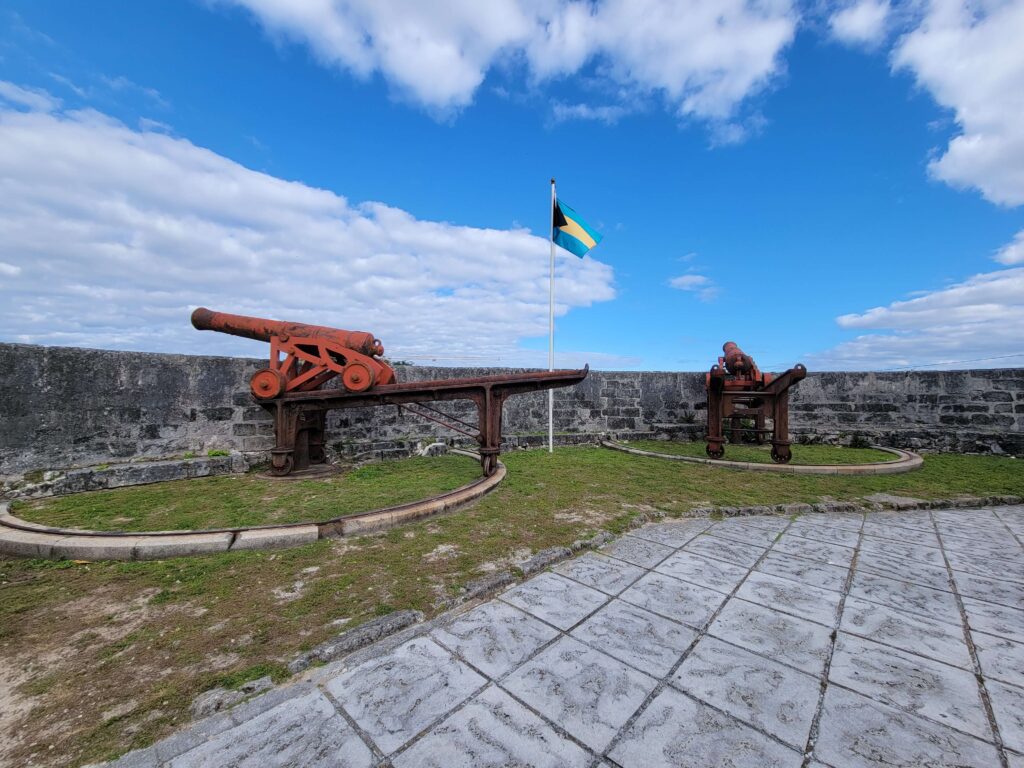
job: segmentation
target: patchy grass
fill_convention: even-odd
[[[327,479],[307,480],[278,480],[262,477],[256,473],[200,478],[66,496],[13,504],[13,513],[30,521],[52,526],[102,530],[145,531],[226,528],[277,523],[314,522],[386,506],[410,502],[458,488],[481,476],[477,460],[455,454],[436,457],[421,457],[371,464]]]
[[[898,460],[893,454],[871,448],[851,448],[839,446],[792,444],[791,449],[793,456],[790,463],[810,465],[847,464],[860,464],[876,462],[889,462]],[[624,444],[641,450],[692,457],[707,458],[705,442],[682,442],[662,440],[636,440]],[[771,445],[767,443],[763,445],[733,444],[726,444],[723,459],[740,462],[773,463],[770,455]]]
[[[110,758],[168,734],[188,721],[188,705],[200,692],[219,685],[235,686],[265,674],[282,680],[285,665],[296,654],[378,614],[407,607],[435,614],[440,600],[456,593],[468,581],[506,565],[529,550],[568,544],[601,528],[622,531],[638,512],[655,507],[676,515],[706,504],[739,505],[854,498],[876,492],[931,498],[973,494],[1024,494],[1024,477],[1019,461],[1000,457],[927,456],[923,469],[902,475],[862,477],[769,475],[639,457],[600,448],[564,448],[551,455],[542,450],[506,454],[509,475],[499,488],[470,508],[370,536],[318,542],[291,550],[236,553],[141,563],[80,563],[0,559],[0,754],[0,765],[75,765]],[[230,490],[212,497],[199,481],[175,485],[176,496],[195,496],[209,507],[232,502]],[[344,499],[307,498],[298,493],[292,502],[306,512],[313,505],[342,505]],[[141,489],[125,489],[107,494],[112,499]]]

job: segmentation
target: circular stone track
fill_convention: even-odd
[[[424,457],[366,465],[338,477],[280,485],[252,474],[195,479],[54,498],[11,514],[9,503],[0,503],[0,554],[57,559],[100,560],[143,560],[251,549],[267,549],[303,545],[321,538],[368,533],[461,507],[483,496],[503,480],[507,470],[500,461],[495,475],[468,480],[478,471],[478,455],[453,450],[449,455],[433,458]],[[136,512],[148,503],[163,504],[179,511],[177,515],[144,517]],[[269,510],[258,518],[279,520],[278,524],[254,524],[254,507],[261,504]],[[130,495],[131,503],[111,511],[111,494]],[[173,530],[125,530],[149,521]],[[404,502],[363,511],[367,505],[395,499]],[[91,530],[79,527],[83,520],[91,521]],[[219,516],[209,514],[213,507],[222,512]],[[184,511],[196,507],[192,515]]]
[[[835,475],[872,475],[895,474],[912,471],[922,466],[924,460],[915,453],[898,449],[879,446],[872,446],[866,449],[842,448],[827,446],[793,446],[795,455],[802,451],[811,454],[807,463],[778,464],[771,462],[768,448],[743,445],[726,448],[747,452],[755,460],[741,461],[722,459],[712,459],[696,454],[704,452],[704,443],[681,443],[669,441],[639,441],[632,445],[602,439],[601,444],[608,448],[636,455],[669,460],[703,464],[731,469],[794,474]],[[814,459],[813,451],[824,448],[831,448],[829,460],[834,463],[811,463]],[[885,454],[894,458],[880,461],[873,460],[872,454]],[[757,454],[764,453],[763,458]]]

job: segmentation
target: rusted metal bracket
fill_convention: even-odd
[[[387,406],[415,406],[411,411],[464,435],[476,438],[484,476],[490,476],[496,471],[501,448],[503,406],[506,399],[514,395],[574,385],[584,380],[590,371],[588,366],[583,369],[501,375],[470,378],[380,385],[364,392],[347,392],[343,390],[318,390],[288,393],[271,400],[258,400],[260,404],[274,415],[276,446],[271,452],[273,474],[283,475],[302,470],[326,460],[323,449],[325,416],[329,410]],[[423,403],[470,399],[477,407],[477,432],[472,431],[423,413],[427,410],[453,420],[465,427],[473,427],[468,423],[443,413]]]

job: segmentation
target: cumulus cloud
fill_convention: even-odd
[[[671,287],[681,290],[695,293],[700,300],[704,302],[709,302],[717,298],[719,291],[718,287],[712,279],[706,276],[698,274],[686,274],[671,279],[669,283]]]
[[[1003,264],[1010,265],[1024,263],[1024,229],[1015,234],[1014,240],[1001,248],[994,256],[995,260]]]
[[[552,106],[552,119],[557,123],[575,120],[603,122],[607,125],[613,125],[632,111],[629,107],[621,105],[606,105],[592,106],[585,103],[568,104],[561,102],[555,102]]]
[[[942,289],[922,293],[914,298],[871,309],[865,312],[844,315],[837,318],[837,323],[845,329],[883,332],[861,335],[830,350],[811,356],[811,363],[819,368],[862,369],[896,368],[926,365],[957,367],[985,367],[1020,366],[1024,353],[1024,268],[1013,268],[975,275],[961,282]],[[1020,355],[1016,360],[1008,360],[1006,355]]]
[[[952,110],[960,133],[951,140],[942,155],[931,162],[928,168],[934,177],[959,188],[976,188],[991,202],[1011,206],[1024,204],[1024,54],[1021,42],[1024,38],[1024,3],[1004,0],[985,0],[975,3],[962,3],[955,0],[932,0],[919,25],[900,40],[892,56],[895,68],[912,72],[920,86],[927,89],[939,104]]]
[[[547,354],[525,352],[519,340],[547,334],[548,241],[521,229],[497,230],[419,220],[408,212],[377,202],[353,204],[333,192],[256,172],[181,138],[154,131],[136,130],[95,111],[56,113],[0,109],[0,323],[4,339],[16,342],[227,354],[264,354],[264,344],[192,330],[187,318],[197,304],[239,313],[304,321],[377,333],[392,358],[543,364]],[[594,259],[558,255],[557,313],[614,297],[612,268]],[[624,364],[606,355],[606,365]]]
[[[835,12],[829,19],[829,24],[832,35],[846,44],[874,46],[881,42],[886,32],[886,23],[891,9],[888,0],[860,0]]]
[[[48,112],[56,110],[60,107],[61,102],[43,90],[38,89],[24,88],[7,81],[0,81],[0,105],[4,101],[14,105],[32,110]]]
[[[763,88],[780,69],[779,53],[793,40],[798,15],[789,0],[681,0],[573,0],[544,4],[534,0],[493,0],[485,5],[457,0],[428,4],[412,0],[219,0],[248,9],[271,34],[307,44],[321,62],[366,77],[378,72],[402,93],[431,109],[446,111],[468,105],[492,66],[524,63],[531,77],[538,81],[575,74],[592,62],[608,82],[634,91],[660,94],[680,115],[721,120],[730,117],[743,98]]]

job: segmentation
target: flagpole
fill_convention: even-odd
[[[553,238],[554,234],[554,214],[556,199],[555,179],[551,178],[551,202],[549,214],[550,224],[550,254],[549,277],[549,353],[548,357],[549,371],[553,370],[554,356],[554,280],[555,246]],[[553,389],[548,389],[548,433],[549,453],[553,453]]]

